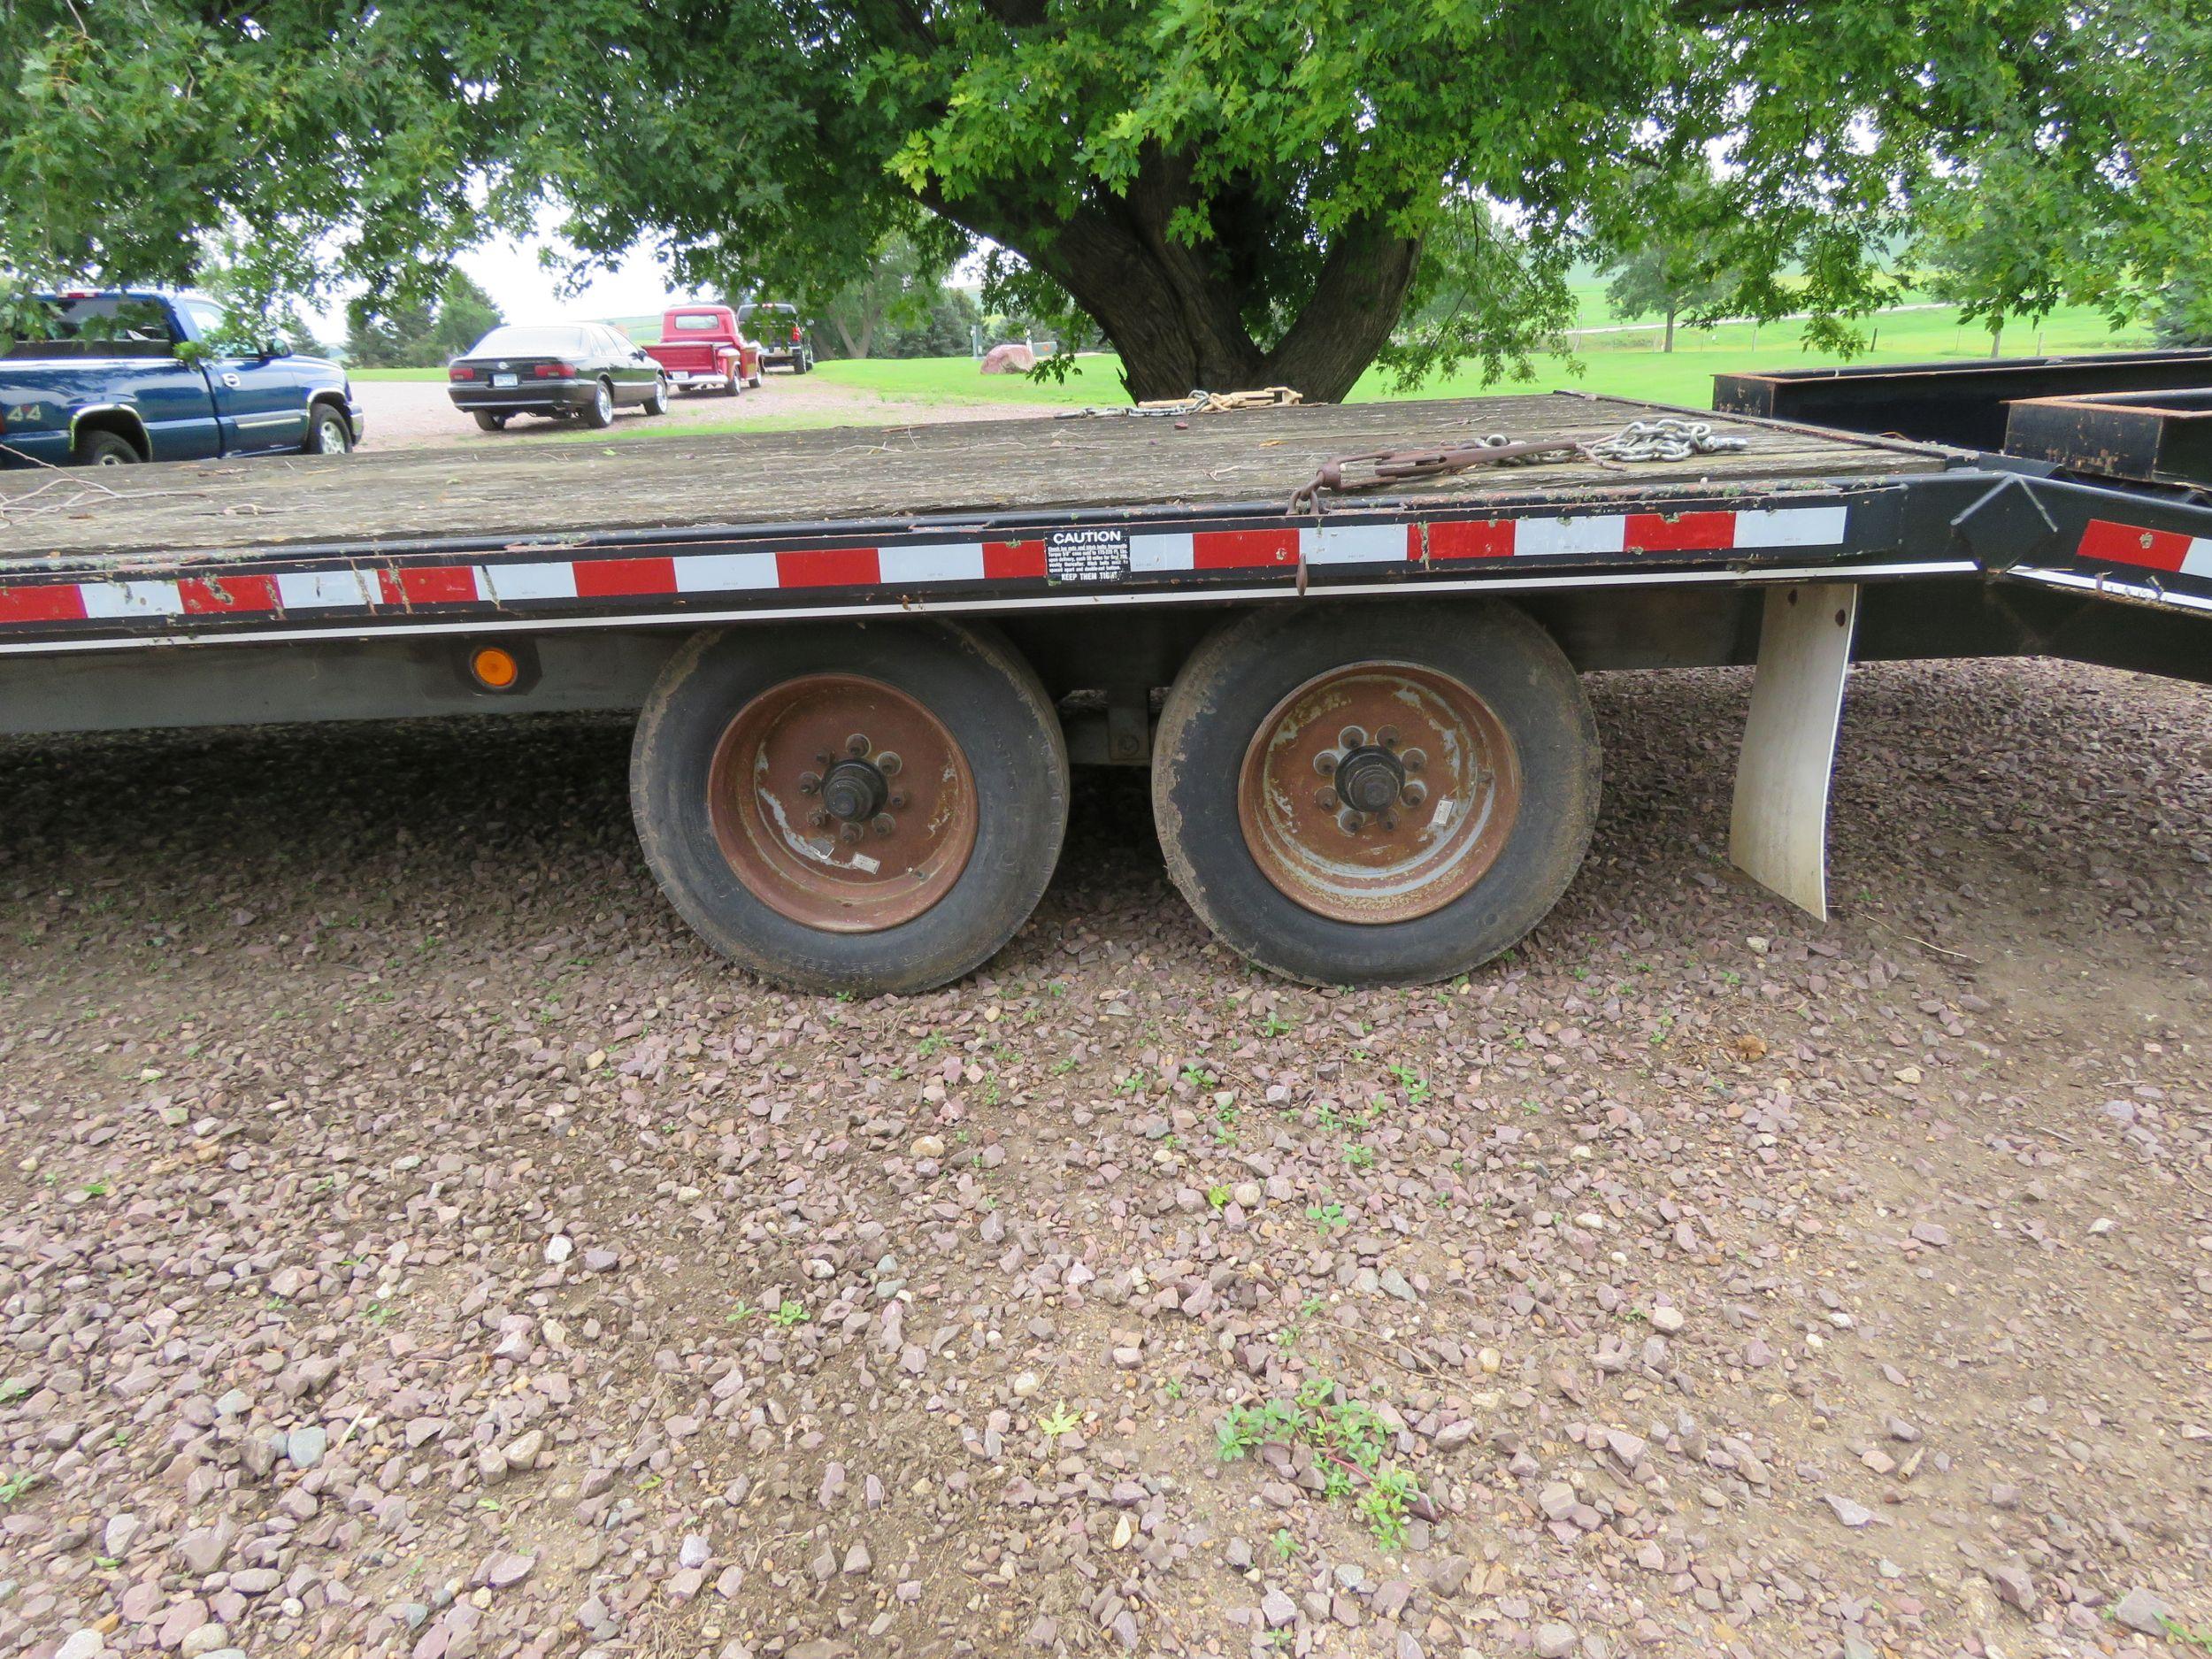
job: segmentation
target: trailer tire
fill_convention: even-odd
[[[1512,946],[1540,921],[1570,884],[1589,841],[1600,799],[1600,747],[1587,702],[1572,666],[1549,636],[1524,613],[1499,603],[1351,603],[1259,611],[1221,626],[1194,651],[1168,695],[1156,741],[1152,786],[1156,821],[1171,879],[1218,939],[1262,967],[1312,984],[1365,985],[1435,980],[1471,969]]]
[[[805,991],[872,994],[921,992],[962,977],[996,954],[1030,914],[1051,878],[1068,818],[1068,759],[1056,710],[1033,671],[995,629],[931,619],[873,625],[813,624],[696,635],[677,652],[646,703],[634,736],[630,783],[634,816],[648,864],[675,909],[718,951],[768,979]]]

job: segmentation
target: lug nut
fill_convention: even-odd
[[[862,831],[857,824],[849,822],[841,826],[840,833],[841,839],[848,843],[857,841],[860,838]]]
[[[855,733],[849,736],[845,742],[846,753],[854,757],[864,757],[868,754],[870,748],[869,739],[864,734]]]
[[[821,780],[818,774],[810,772],[802,774],[798,780],[798,789],[802,795],[811,795],[817,793],[820,787]]]
[[[807,821],[810,826],[818,829],[824,827],[828,822],[828,815],[826,810],[817,808],[808,815]]]
[[[825,749],[820,749],[816,752],[814,758],[817,764],[826,766],[831,763],[833,757],[830,750]]]
[[[1341,749],[1349,749],[1363,746],[1367,741],[1363,729],[1356,726],[1348,726],[1339,733],[1339,744]]]
[[[1325,810],[1333,810],[1341,803],[1335,790],[1326,787],[1317,790],[1314,798],[1316,806]]]
[[[1379,729],[1374,741],[1385,749],[1394,749],[1399,746],[1400,736],[1394,726],[1385,726]]]
[[[1394,831],[1398,826],[1399,820],[1395,811],[1386,810],[1381,816],[1381,825],[1386,831]]]
[[[1425,769],[1426,759],[1425,752],[1418,747],[1409,747],[1400,754],[1399,758],[1403,767],[1409,772],[1417,772]]]
[[[1401,802],[1409,806],[1419,806],[1427,799],[1427,793],[1425,785],[1417,781],[1409,781],[1401,791]]]
[[[887,804],[894,810],[904,810],[908,804],[908,796],[902,792],[895,792],[888,796]]]
[[[871,821],[872,829],[880,836],[887,836],[894,833],[895,826],[895,819],[888,813],[879,813]]]
[[[1340,757],[1336,752],[1325,749],[1316,755],[1313,764],[1317,772],[1325,777],[1333,776],[1338,768]]]
[[[1356,833],[1363,827],[1367,821],[1366,815],[1355,810],[1347,809],[1340,814],[1337,820],[1340,829],[1348,833]]]
[[[902,759],[895,752],[887,751],[875,757],[875,764],[879,771],[887,777],[897,775],[902,765]]]

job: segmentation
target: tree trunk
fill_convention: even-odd
[[[1195,390],[1224,392],[1286,384],[1314,402],[1341,401],[1390,336],[1416,272],[1420,244],[1391,232],[1382,214],[1352,219],[1333,237],[1311,295],[1273,347],[1262,348],[1245,325],[1256,282],[1251,275],[1271,254],[1266,246],[1219,242],[1188,246],[1166,234],[1174,211],[1198,202],[1186,165],[1156,154],[1148,158],[1123,196],[1099,191],[1067,218],[1042,218],[1033,204],[965,196],[953,202],[926,195],[926,204],[980,235],[1000,242],[1059,283],[1097,323],[1121,357],[1127,392],[1137,402],[1180,398]]]
[[[1663,344],[1663,353],[1671,354],[1673,349],[1678,312],[1671,308],[1665,312],[1664,332]]]

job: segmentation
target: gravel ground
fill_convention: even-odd
[[[760,388],[745,391],[736,400],[713,394],[678,396],[662,417],[650,417],[634,408],[620,410],[612,432],[624,436],[740,419],[799,416],[818,424],[902,425],[1049,416],[1052,407],[1033,403],[928,403],[892,398],[828,382],[814,375],[797,377],[772,371]],[[365,449],[373,451],[539,442],[580,431],[576,424],[524,416],[503,431],[487,434],[451,404],[444,382],[361,381],[353,388],[367,420]]]
[[[1515,957],[1461,984],[1408,992],[1317,993],[1250,974],[1210,943],[1166,885],[1134,775],[1081,782],[1069,856],[1037,917],[983,978],[918,1000],[843,1003],[768,991],[713,961],[658,901],[630,837],[621,725],[568,719],[0,745],[0,1648],[62,1654],[829,1655],[1093,1654],[1562,1656],[2170,1653],[2160,1619],[2212,1631],[2212,1102],[2204,1082],[2212,896],[2212,696],[2156,680],[2043,664],[1873,667],[1854,682],[1836,813],[1838,922],[1820,929],[1733,876],[1720,857],[1743,675],[1603,676],[1593,687],[1609,756],[1607,805],[1586,874]]]

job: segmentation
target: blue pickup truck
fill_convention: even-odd
[[[73,464],[105,465],[269,453],[346,453],[362,439],[364,417],[342,368],[324,359],[296,355],[281,338],[247,342],[218,302],[202,296],[132,290],[76,290],[35,296],[29,322],[0,335],[0,467]]]

